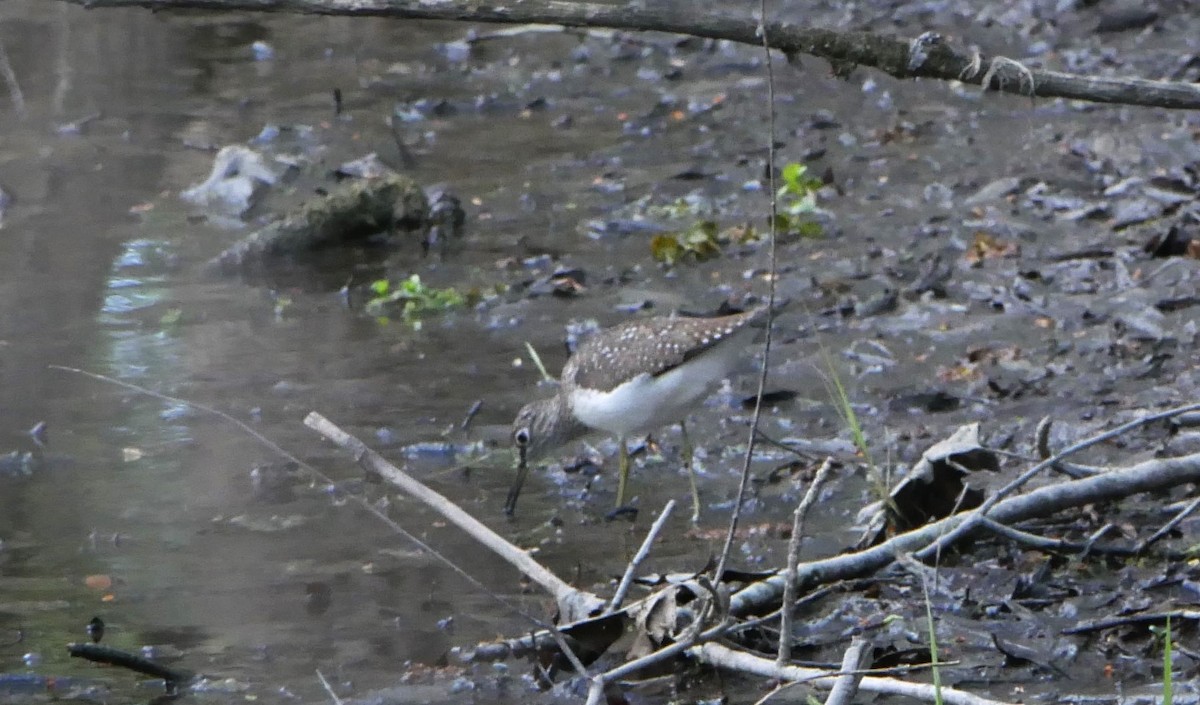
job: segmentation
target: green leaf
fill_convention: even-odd
[[[684,252],[683,247],[679,241],[674,235],[661,234],[653,237],[650,244],[651,253],[653,258],[658,262],[669,265],[674,265],[680,258]]]
[[[401,283],[400,289],[406,293],[411,294],[419,294],[424,288],[421,282],[419,274],[413,274]]]
[[[398,313],[402,319],[416,325],[416,319],[428,311],[440,311],[463,306],[468,298],[453,288],[440,289],[428,286],[421,282],[419,275],[413,274],[403,280],[392,290],[387,287],[378,286],[378,281],[372,284],[371,289],[377,294],[366,303],[366,312],[382,321],[390,314]]]
[[[719,255],[721,251],[719,239],[719,227],[715,221],[702,221],[695,224],[685,233],[684,240],[685,250],[701,260]]]
[[[781,175],[786,188],[789,192],[798,193],[802,191],[801,179],[807,171],[807,167],[801,163],[795,162],[790,162],[784,166]]]
[[[799,224],[797,231],[800,236],[804,238],[819,238],[823,237],[824,233],[822,225],[815,221],[804,221]]]

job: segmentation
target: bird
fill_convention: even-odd
[[[768,309],[763,306],[739,313],[709,317],[661,316],[631,320],[596,332],[581,343],[564,366],[555,396],[531,402],[520,409],[512,424],[511,439],[518,452],[517,474],[506,501],[505,514],[512,516],[531,459],[594,429],[616,435],[619,445],[617,507],[623,506],[629,469],[626,439],[678,421],[682,428],[693,503],[693,521],[698,520],[700,507],[684,419],[734,367],[742,350],[756,332],[754,324]]]

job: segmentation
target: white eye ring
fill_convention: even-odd
[[[529,430],[525,428],[521,428],[514,432],[513,439],[518,446],[527,446],[530,441],[530,434]]]

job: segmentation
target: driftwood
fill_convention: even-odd
[[[1200,109],[1200,84],[1127,78],[1101,78],[1028,67],[1005,57],[990,57],[956,46],[933,32],[909,39],[863,32],[845,32],[800,26],[789,22],[766,22],[766,35],[769,46],[793,57],[803,53],[830,61],[836,74],[845,75],[856,66],[872,67],[898,78],[925,78],[966,82],[991,90],[1028,96],[1183,109]],[[356,3],[337,0],[64,0],[90,8],[141,7],[157,10],[196,9],[215,11],[255,11],[348,16],[364,16],[518,24],[547,24],[577,27],[668,32],[737,42],[757,47],[764,45],[756,18],[704,14],[700,5],[673,2],[668,8],[656,3],[605,4],[556,0],[527,0],[517,3],[490,3],[471,0],[446,0],[434,3],[417,0],[364,0]]]
[[[305,420],[306,425],[337,445],[350,452],[358,463],[370,472],[377,474],[409,495],[437,512],[525,574],[554,597],[564,619],[571,622],[586,619],[604,609],[605,601],[595,596],[572,587],[536,561],[526,552],[510,543],[449,500],[435,492],[390,463],[353,436],[346,433],[319,414],[311,412]]]
[[[414,229],[424,225],[428,212],[428,204],[424,192],[411,178],[395,174],[387,174],[379,177],[350,180],[326,194],[312,200],[280,219],[255,232],[227,249],[209,263],[209,268],[225,273],[249,272],[333,246],[351,244],[368,236],[395,228]]]

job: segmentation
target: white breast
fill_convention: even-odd
[[[646,374],[639,375],[608,392],[576,388],[571,399],[572,412],[584,425],[621,436],[645,433],[661,426],[682,420],[711,392],[712,388],[731,372],[745,344],[754,334],[753,329],[745,329],[736,333],[729,339],[684,364],[656,377]]]

